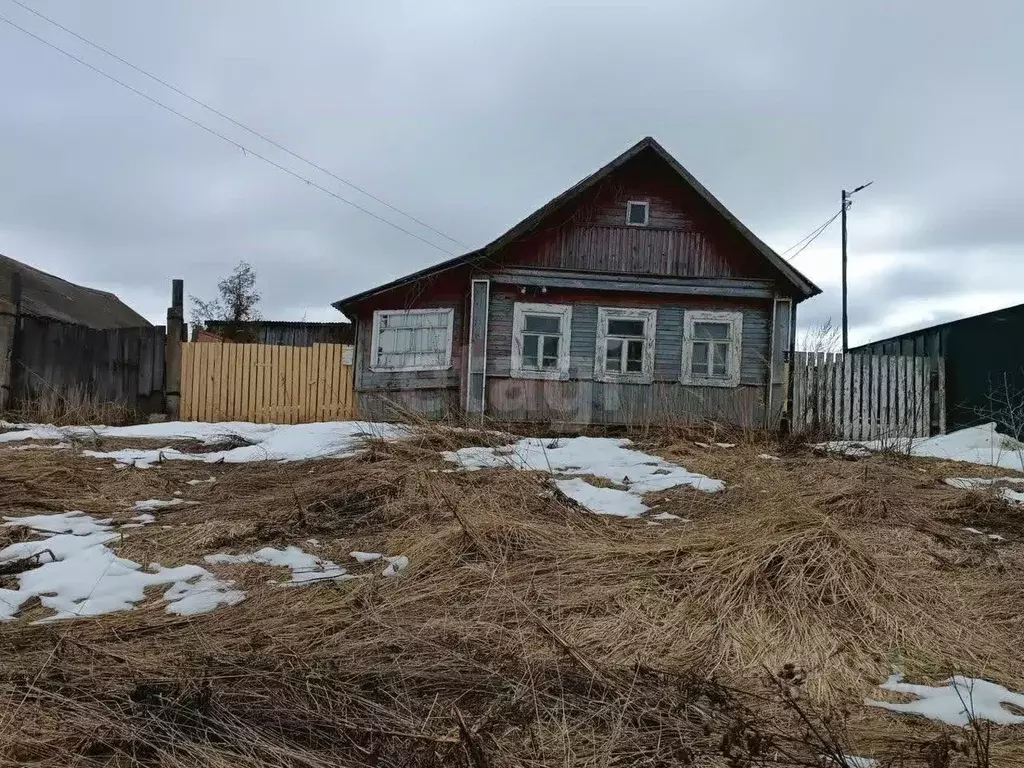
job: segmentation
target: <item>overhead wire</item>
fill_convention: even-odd
[[[787,249],[779,254],[789,262],[791,262],[810,245],[838,218],[842,211],[839,211],[821,225],[799,240]],[[794,253],[786,259],[786,254],[797,248],[800,248]]]
[[[391,227],[450,256],[455,256],[459,254],[427,239],[345,197],[292,169],[262,154],[170,106],[113,75],[40,36],[0,14],[0,21],[8,25],[126,89],[140,97],[235,147],[243,152],[277,169]]]

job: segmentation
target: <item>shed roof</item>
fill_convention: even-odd
[[[22,311],[29,315],[82,325],[98,329],[151,326],[150,322],[111,293],[75,284],[0,254],[0,298],[11,301],[11,281],[14,273],[20,273],[22,285]]]
[[[880,344],[898,341],[917,336],[938,332],[953,326],[980,320],[990,320],[1002,315],[1013,314],[1024,311],[1024,303],[972,315],[970,315],[907,331],[884,338],[871,341],[851,348],[851,351],[859,351]]]
[[[653,138],[648,135],[609,163],[565,191],[531,214],[486,246],[420,270],[333,303],[334,307],[341,310],[372,296],[416,281],[432,275],[490,257],[502,248],[532,231],[548,216],[589,190],[616,170],[644,152],[652,152],[701,197],[789,283],[793,286],[800,298],[808,298],[821,293],[820,289],[755,235],[705,187]]]

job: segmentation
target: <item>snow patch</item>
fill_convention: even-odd
[[[171,585],[162,598],[169,603],[167,612],[191,615],[212,610],[220,605],[233,605],[244,599],[244,593],[230,588],[231,582],[221,581],[200,566],[190,565],[168,568],[153,562],[146,571],[140,564],[117,556],[106,544],[121,537],[110,529],[108,520],[98,520],[78,512],[53,515],[40,515],[8,520],[6,526],[21,525],[39,532],[57,534],[40,540],[13,544],[0,551],[0,563],[36,556],[44,564],[18,575],[18,589],[0,589],[0,620],[10,620],[30,598],[37,596],[43,606],[54,611],[53,615],[40,619],[38,623],[130,610],[145,599],[146,587]]]
[[[4,527],[27,527],[39,532],[72,534],[78,536],[96,533],[110,533],[110,519],[96,519],[80,511],[69,512],[45,515],[36,515],[21,517],[5,517]]]
[[[288,425],[258,424],[243,422],[206,423],[198,422],[162,422],[124,427],[91,426],[58,428],[51,425],[17,425],[18,429],[0,434],[0,443],[28,440],[61,440],[71,437],[135,438],[142,439],[193,439],[212,446],[236,438],[251,444],[231,449],[198,454],[186,453],[170,448],[148,450],[130,449],[115,451],[83,451],[84,456],[114,459],[118,464],[146,468],[165,460],[236,463],[259,461],[287,461],[326,458],[341,458],[355,454],[365,437],[395,439],[411,435],[410,428],[381,423],[349,421]]]
[[[772,461],[780,461],[779,457],[765,453],[757,455],[759,459]]]
[[[689,486],[705,492],[717,492],[725,488],[722,481],[688,471],[682,467],[629,447],[633,444],[627,439],[576,437],[567,439],[527,438],[510,445],[498,448],[473,447],[442,453],[443,459],[460,464],[463,469],[508,468],[526,471],[541,471],[556,475],[590,475],[606,479],[625,488],[598,488],[581,479],[556,480],[555,484],[561,492],[596,513],[630,517],[636,517],[650,510],[642,501],[643,494],[661,491],[680,486]]]
[[[662,520],[666,521],[671,520],[677,520],[684,523],[692,522],[691,520],[668,512],[663,512],[652,516],[652,520]]]
[[[344,568],[330,561],[321,559],[305,552],[297,546],[289,546],[280,550],[270,547],[263,548],[253,553],[240,555],[220,554],[208,555],[203,559],[209,564],[257,564],[290,568],[292,572],[292,579],[287,585],[305,584],[318,581],[341,581],[357,577],[349,575]]]
[[[212,476],[205,480],[197,479],[192,479],[187,481],[187,485],[211,484],[216,482],[216,477]]]
[[[135,502],[133,506],[133,511],[144,512],[152,512],[171,507],[183,505],[188,503],[184,499],[175,497],[169,500],[149,499]]]
[[[597,487],[579,478],[554,481],[555,485],[560,492],[590,511],[599,514],[632,518],[639,517],[649,510],[639,497],[627,491],[611,488]]]
[[[382,573],[383,576],[390,577],[405,569],[409,564],[409,560],[406,556],[402,555],[401,556],[387,557],[385,558],[389,563]]]
[[[1007,704],[1024,709],[1024,695],[1018,694],[990,681],[962,676],[955,676],[945,681],[945,686],[937,687],[904,683],[902,675],[892,676],[879,686],[884,690],[916,696],[916,700],[904,703],[896,703],[865,700],[867,705],[883,708],[893,712],[920,716],[950,725],[964,727],[969,725],[972,720],[988,720],[1000,725],[1024,725],[1024,715],[1016,715],[1002,705]]]
[[[995,423],[989,423],[930,438],[916,438],[909,440],[909,453],[914,456],[936,458],[1004,468],[1024,472],[1024,444],[1010,437],[997,432]],[[893,441],[835,441],[821,444],[817,447],[852,455],[869,455],[891,446]],[[901,441],[905,447],[908,441]]]
[[[360,563],[366,563],[381,559],[383,555],[379,553],[374,553],[358,551],[352,551],[348,555]]]

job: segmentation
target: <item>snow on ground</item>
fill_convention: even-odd
[[[169,500],[150,499],[134,502],[133,510],[139,512],[151,512],[167,508],[191,503],[179,498],[174,498]]]
[[[403,555],[399,556],[387,557],[384,559],[387,560],[389,564],[382,573],[383,576],[390,577],[405,569],[409,565],[409,561],[407,557]]]
[[[350,557],[354,558],[357,562],[362,563],[370,562],[381,559],[383,555],[379,553],[374,553],[358,551],[353,551],[349,553]]]
[[[1007,540],[1004,537],[998,534],[987,534],[984,532],[975,528],[965,526],[961,530],[977,535],[987,536],[990,540],[999,542]]]
[[[43,440],[64,440],[72,438],[196,439],[207,445],[215,445],[231,439],[240,439],[251,444],[231,449],[204,453],[186,453],[170,448],[148,450],[130,449],[115,451],[84,450],[83,455],[98,458],[110,458],[122,464],[145,468],[164,460],[186,460],[206,462],[238,463],[269,460],[284,461],[323,458],[340,458],[353,455],[364,437],[394,439],[410,435],[409,428],[389,424],[350,421],[286,425],[258,424],[242,422],[206,423],[198,422],[165,422],[124,427],[95,426],[58,428],[51,425],[12,425],[5,423],[0,426],[16,426],[21,428],[0,434],[0,443],[30,439]]]
[[[910,441],[910,453],[915,456],[937,458],[1005,468],[1017,471],[1024,471],[1024,444],[1012,438],[997,432],[995,423],[989,423],[930,438],[915,438]],[[907,440],[892,441],[876,440],[872,441],[837,441],[821,444],[823,448],[851,455],[861,455],[865,453],[882,451],[897,442],[906,447]]]
[[[121,537],[109,527],[110,520],[98,520],[77,511],[52,515],[38,515],[15,519],[7,518],[6,526],[25,526],[37,532],[55,534],[43,539],[13,544],[0,551],[0,564],[35,556],[43,564],[18,574],[18,589],[0,589],[0,620],[11,620],[24,604],[33,597],[38,597],[42,605],[56,612],[40,621],[44,622],[130,610],[144,600],[146,587],[169,586],[163,595],[169,613],[192,615],[209,611],[221,605],[233,605],[244,599],[244,593],[231,588],[231,582],[222,581],[203,568],[191,564],[167,569],[156,563],[149,564],[147,571],[138,563],[119,557],[105,545]]]
[[[290,568],[292,572],[292,580],[286,586],[326,581],[342,581],[359,578],[359,575],[349,574],[345,568],[333,562],[316,557],[295,546],[288,546],[281,550],[267,547],[250,554],[237,555],[223,554],[207,555],[204,560],[209,564],[257,564]],[[384,556],[378,553],[352,552],[349,554],[360,563],[364,563],[382,559],[389,563],[381,575],[394,576],[410,564],[406,556]]]
[[[954,477],[943,480],[948,485],[958,489],[967,490],[989,488],[996,484],[1006,483],[1015,484],[1024,484],[1024,477],[975,478],[967,477]],[[997,489],[1000,497],[1013,504],[1024,504],[1024,492],[1002,487]]]
[[[525,438],[514,444],[498,448],[473,447],[442,453],[443,458],[461,465],[462,469],[501,468],[547,472],[554,475],[590,475],[614,482],[620,488],[599,488],[581,479],[553,481],[560,491],[595,513],[637,518],[650,509],[641,501],[644,494],[687,485],[704,492],[717,492],[724,488],[724,482],[700,474],[692,473],[679,466],[629,447],[633,443],[626,439],[576,437],[571,438]]]
[[[594,513],[632,518],[639,517],[649,510],[640,497],[627,491],[611,488],[597,487],[579,478],[558,480],[554,484],[559,491],[583,507]]]
[[[187,485],[211,484],[216,482],[216,477],[212,476],[205,480],[197,479],[192,479],[187,481]]]
[[[656,520],[666,521],[670,520],[677,520],[683,523],[693,522],[691,520],[668,512],[663,512],[658,514],[653,515],[651,519]]]
[[[98,520],[80,511],[69,512],[45,515],[36,515],[21,517],[5,517],[4,527],[28,527],[38,532],[55,533],[63,533],[81,536],[89,534],[110,532],[110,519]]]
[[[204,559],[209,564],[246,564],[251,563],[271,566],[288,567],[292,572],[292,580],[286,584],[294,585],[322,581],[341,581],[357,577],[347,573],[346,569],[332,562],[307,553],[297,546],[289,546],[279,550],[271,547],[266,547],[250,554],[237,555],[223,554],[207,555]]]
[[[1013,713],[1002,705],[1007,704],[1024,709],[1024,696],[992,682],[958,675],[946,681],[944,686],[936,687],[903,683],[903,675],[894,675],[879,686],[884,690],[916,696],[916,701],[896,703],[866,700],[867,705],[880,707],[893,712],[917,715],[954,726],[968,726],[972,720],[987,720],[1002,725],[1015,725],[1024,724],[1024,716]]]

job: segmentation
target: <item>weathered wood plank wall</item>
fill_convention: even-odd
[[[98,329],[29,316],[19,318],[17,350],[4,356],[9,367],[10,399],[8,405],[20,407],[43,401],[74,407],[87,404],[121,404],[149,413],[161,412],[163,405],[165,328],[161,326],[130,328]]]

